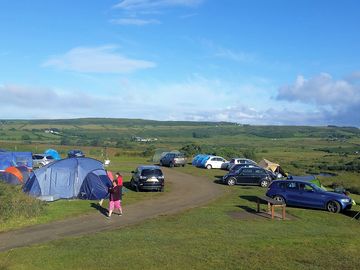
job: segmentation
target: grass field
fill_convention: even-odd
[[[294,208],[288,208],[287,212],[293,220],[283,221],[255,217],[247,212],[256,207],[254,197],[263,194],[264,190],[257,187],[238,187],[225,187],[228,191],[225,196],[210,205],[172,216],[150,220],[140,225],[85,237],[70,238],[28,248],[21,248],[0,254],[0,268],[5,269],[42,269],[46,264],[46,269],[105,269],[115,265],[122,269],[258,269],[358,269],[360,265],[358,258],[360,247],[359,239],[360,227],[360,220],[353,220],[348,216],[341,214],[332,214],[324,211]],[[231,217],[240,213],[246,214],[240,218]],[[214,181],[211,176],[208,181]],[[355,200],[360,200],[358,195]]]

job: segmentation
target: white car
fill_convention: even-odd
[[[224,163],[228,161],[219,156],[212,156],[207,160],[205,164],[205,168],[210,169],[216,168],[217,169],[221,169],[223,164]]]
[[[32,157],[33,163],[33,167],[35,168],[39,168],[48,164],[56,160],[52,157],[52,156],[44,154],[33,154]]]
[[[256,165],[258,164],[254,161],[249,159],[243,158],[232,158],[228,164],[227,169],[230,170],[231,170],[232,167],[237,164],[249,164]]]

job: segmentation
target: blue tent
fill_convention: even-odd
[[[199,154],[195,156],[192,161],[192,165],[196,166],[197,162],[203,155],[201,154]]]
[[[55,160],[60,160],[61,158],[59,154],[56,150],[52,149],[48,149],[43,153],[46,155],[52,156]]]
[[[94,200],[104,198],[108,195],[108,189],[112,184],[103,166],[102,162],[91,158],[79,157],[81,158],[70,158],[64,159],[50,163],[43,167],[33,172],[29,179],[24,186],[23,190],[30,195],[45,200],[51,201],[51,200],[64,198],[65,199],[76,198]]]
[[[30,152],[15,152],[1,151],[0,154],[0,170],[4,170],[9,167],[14,166],[25,166],[28,168],[32,168],[32,153]]]

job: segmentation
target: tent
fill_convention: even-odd
[[[15,185],[21,185],[26,182],[29,177],[29,171],[26,167],[22,166],[17,167],[13,166],[6,168],[5,171],[1,172],[0,173],[1,174],[0,179],[1,180],[7,183]]]
[[[51,156],[56,160],[60,160],[61,158],[59,154],[56,150],[52,149],[46,149],[48,150],[44,151],[44,154],[47,155]]]
[[[259,166],[263,168],[271,171],[277,175],[281,174],[283,176],[287,176],[287,175],[283,170],[279,164],[272,162],[266,159],[262,159],[258,164]]]
[[[64,199],[76,198],[93,200],[105,198],[108,193],[108,189],[112,184],[103,166],[102,162],[91,158],[81,157],[75,157],[52,162],[34,171],[24,186],[23,190],[30,195],[46,201],[50,201],[63,198]]]
[[[0,171],[4,171],[7,168],[13,166],[25,166],[28,168],[32,168],[32,153],[30,152],[13,152],[4,151],[0,152]]]

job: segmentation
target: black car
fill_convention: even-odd
[[[231,186],[238,184],[251,185],[260,185],[261,187],[265,187],[269,186],[269,185],[273,179],[273,178],[268,171],[262,168],[258,167],[243,167],[238,170],[234,172],[230,172],[223,177],[222,180],[223,183],[228,185]]]
[[[136,191],[147,190],[164,191],[164,182],[165,184],[163,172],[161,171],[160,167],[152,165],[145,165],[137,167],[135,171],[132,171],[132,177],[130,183],[130,184]]]
[[[185,156],[181,153],[170,153],[172,152],[165,154],[160,160],[159,162],[161,166],[170,166],[168,167],[180,166],[184,167],[187,161]]]
[[[258,167],[260,167],[255,164],[247,163],[248,164],[242,163],[241,164],[237,164],[233,165],[229,171],[229,173],[232,173],[237,171],[241,169],[242,168]]]
[[[70,150],[68,153],[68,158],[79,157],[85,157],[85,155],[82,151],[78,149],[73,149],[75,150]]]

